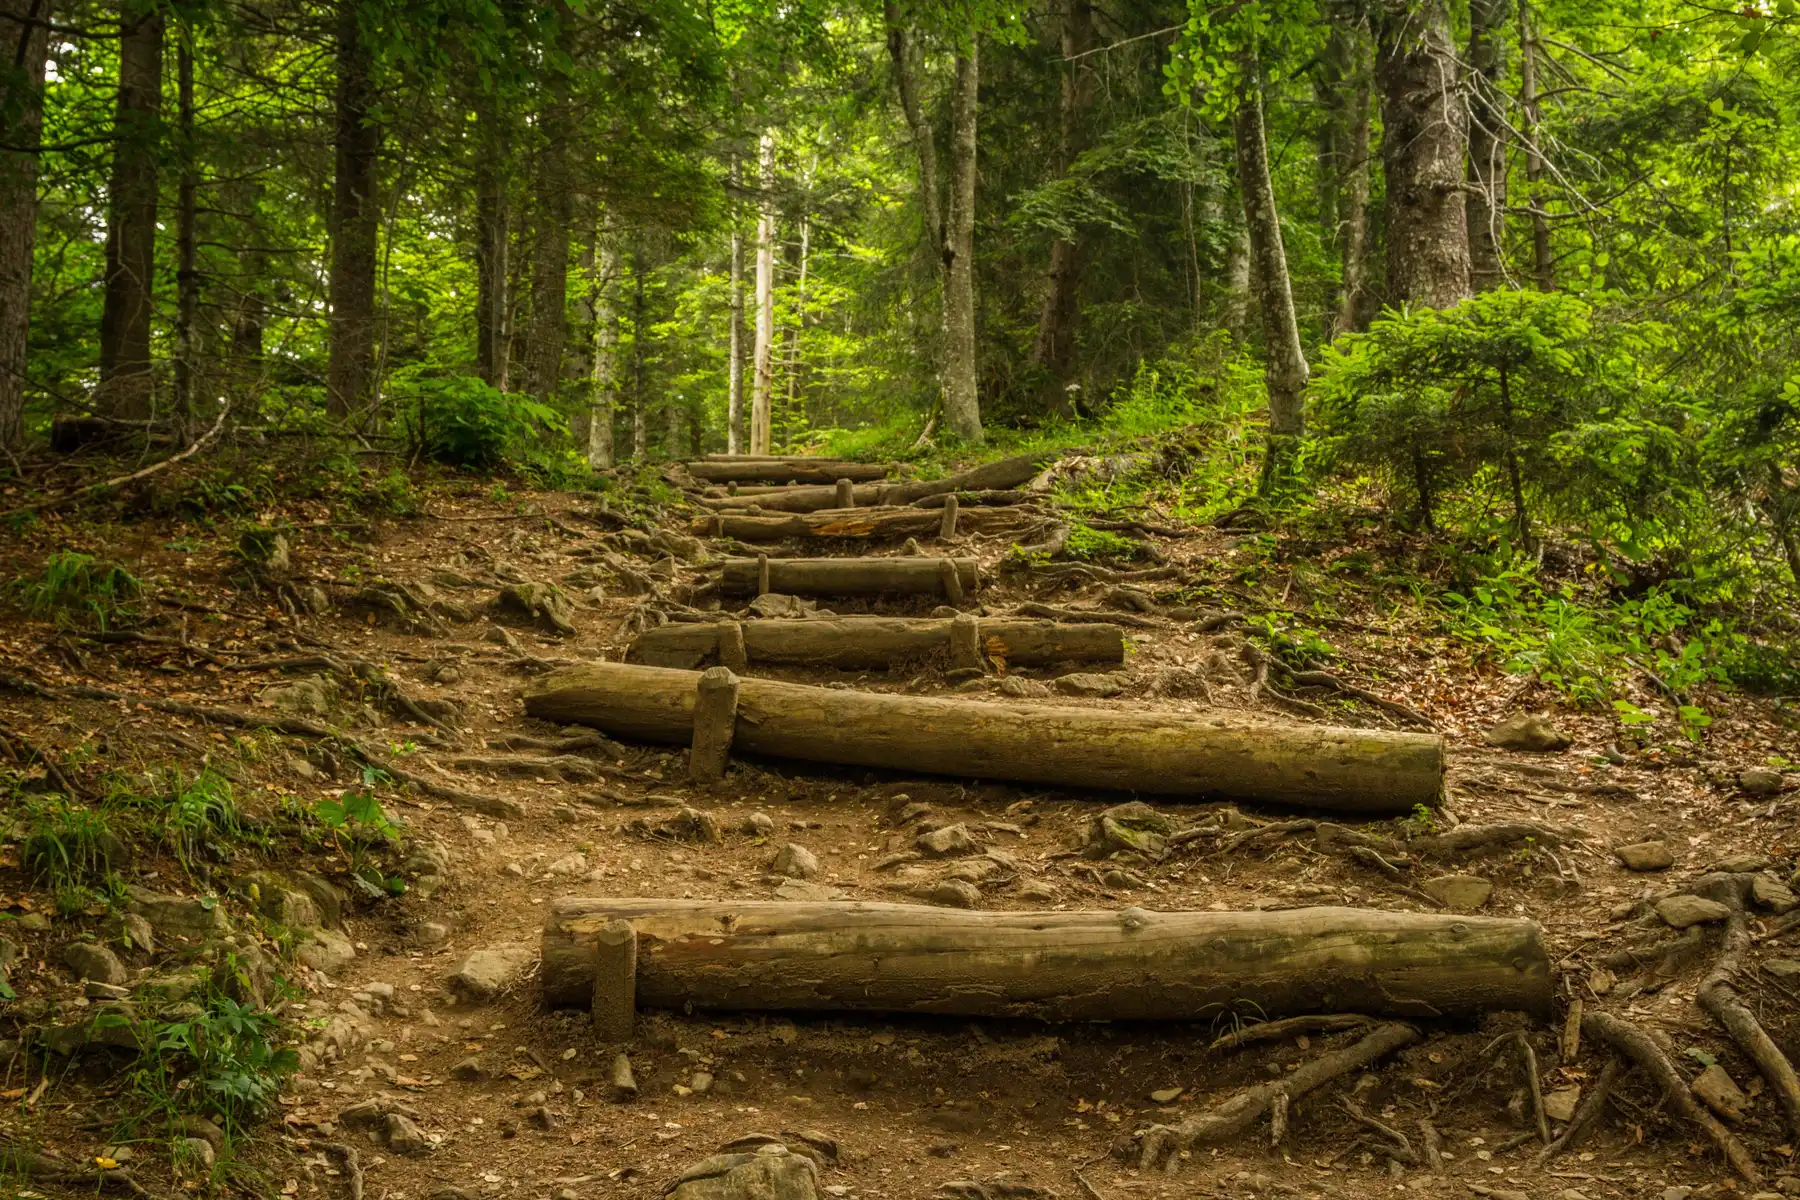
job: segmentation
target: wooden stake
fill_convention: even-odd
[[[950,636],[951,663],[954,669],[983,669],[983,659],[978,618],[973,614],[961,613],[951,621]]]
[[[855,483],[849,479],[840,479],[836,481],[834,507],[841,509],[855,508]]]
[[[757,582],[756,595],[761,596],[770,592],[770,578],[771,570],[768,554],[759,554],[757,558]]]
[[[697,782],[711,782],[721,779],[725,771],[734,734],[739,688],[738,678],[727,666],[712,667],[702,673],[697,684],[690,763],[690,777]]]
[[[622,1051],[616,1056],[612,1069],[610,1082],[614,1101],[622,1103],[635,1099],[638,1094],[638,1086],[627,1054]]]
[[[592,997],[592,1021],[595,1032],[603,1044],[623,1045],[633,1040],[636,1000],[637,941],[634,927],[625,919],[614,919],[603,924],[595,935],[595,973]]]
[[[940,585],[950,605],[959,605],[964,601],[965,595],[958,569],[954,561],[948,558],[941,558],[938,567]]]
[[[957,527],[959,503],[956,495],[953,493],[946,496],[940,526],[939,534],[940,540],[948,540],[955,537]]]
[[[718,626],[717,639],[717,652],[720,665],[735,671],[745,670],[748,666],[748,654],[746,646],[744,628],[740,622],[723,622]]]

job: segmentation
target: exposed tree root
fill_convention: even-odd
[[[128,1169],[122,1168],[89,1170],[63,1159],[7,1141],[0,1141],[0,1173],[22,1174],[36,1180],[86,1188],[126,1191],[135,1196],[147,1197],[152,1194],[138,1183]]]
[[[1614,1057],[1609,1059],[1595,1085],[1583,1099],[1562,1134],[1543,1149],[1538,1156],[1537,1163],[1541,1166],[1560,1154],[1575,1147],[1602,1112],[1623,1069],[1619,1059]]]
[[[1285,1077],[1243,1089],[1219,1105],[1176,1126],[1153,1124],[1137,1132],[1139,1168],[1161,1165],[1172,1171],[1184,1152],[1196,1146],[1228,1140],[1247,1131],[1257,1120],[1280,1104],[1283,1111],[1292,1100],[1304,1096],[1333,1080],[1368,1066],[1393,1051],[1417,1041],[1420,1031],[1403,1023],[1387,1023],[1376,1027],[1353,1045],[1306,1062]],[[1121,1148],[1129,1153],[1128,1142]]]
[[[1552,1140],[1544,1107],[1541,1082],[1536,1053],[1524,1031],[1518,1030],[1495,1040],[1483,1052],[1484,1059],[1498,1048],[1509,1043],[1517,1046],[1526,1078],[1535,1125],[1539,1139],[1547,1146]]]
[[[1236,1050],[1255,1043],[1282,1040],[1297,1034],[1315,1032],[1334,1032],[1363,1027],[1373,1023],[1372,1018],[1359,1014],[1309,1014],[1240,1027],[1217,1038],[1207,1047],[1208,1053]]]
[[[1754,875],[1722,875],[1704,876],[1696,890],[1728,905],[1732,910],[1727,922],[1720,955],[1695,994],[1699,1005],[1717,1021],[1750,1059],[1779,1100],[1791,1131],[1800,1137],[1800,1074],[1740,997],[1733,983],[1750,942],[1744,908],[1745,897]]]
[[[1322,670],[1289,672],[1290,682],[1297,686],[1326,687],[1374,706],[1400,719],[1434,732],[1437,727],[1430,719],[1407,705],[1387,698]]]
[[[317,1148],[338,1159],[342,1164],[342,1171],[345,1178],[350,1200],[363,1200],[365,1183],[358,1153],[355,1147],[345,1143],[319,1143]]]
[[[1406,1165],[1418,1165],[1419,1156],[1403,1133],[1365,1113],[1352,1097],[1345,1097],[1342,1101],[1342,1107],[1355,1121],[1376,1133],[1387,1141],[1386,1151],[1390,1157]]]
[[[1167,622],[1127,613],[1103,612],[1065,608],[1034,602],[1028,602],[1017,606],[1016,615],[1051,619],[1077,623],[1111,623],[1136,628],[1167,628]]]

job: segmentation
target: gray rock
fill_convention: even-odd
[[[450,985],[463,995],[475,1000],[488,1000],[497,996],[518,979],[534,960],[536,951],[528,943],[512,943],[472,951],[463,959],[450,978]]]
[[[78,978],[85,981],[93,981],[110,985],[124,985],[130,978],[128,970],[113,951],[91,942],[72,942],[65,946],[62,952],[62,961],[76,972]]]
[[[1751,896],[1754,902],[1778,914],[1784,914],[1795,908],[1800,902],[1790,888],[1775,876],[1760,872],[1752,881]]]
[[[128,951],[149,955],[155,952],[154,930],[150,922],[140,914],[131,912],[122,912],[111,918],[102,926],[103,933],[108,941],[115,942]]]
[[[1056,901],[1059,897],[1057,889],[1046,881],[1039,879],[1031,879],[1021,884],[1016,894],[1019,899],[1037,903],[1047,903]]]
[[[1050,697],[1053,693],[1050,686],[1040,681],[1016,676],[1007,676],[1000,680],[998,687],[1001,694],[1017,698],[1031,698],[1038,699]]]
[[[332,930],[314,929],[307,932],[305,937],[295,946],[294,957],[296,962],[327,975],[338,974],[356,958],[355,947],[345,935]]]
[[[259,693],[258,703],[297,715],[322,717],[331,715],[339,696],[335,683],[327,677],[314,675],[283,684],[269,686]]]
[[[1714,871],[1730,873],[1752,873],[1765,870],[1771,867],[1771,861],[1767,855],[1755,853],[1742,853],[1727,856],[1717,861],[1710,869]]]
[[[1168,835],[1175,831],[1175,821],[1142,801],[1134,801],[1106,809],[1092,819],[1086,831],[1082,855],[1088,858],[1105,858],[1120,852],[1133,852],[1153,861],[1160,861],[1169,853]]]
[[[408,1117],[397,1112],[391,1112],[386,1115],[385,1135],[388,1147],[395,1153],[411,1156],[419,1156],[429,1152],[430,1142],[414,1122]]]
[[[827,901],[841,898],[846,894],[842,889],[818,882],[784,878],[775,889],[777,896],[785,900],[796,901]]]
[[[789,842],[775,855],[770,868],[771,873],[795,879],[807,880],[817,877],[823,869],[817,856],[808,849],[796,843]]]
[[[1491,882],[1481,877],[1464,874],[1450,874],[1426,880],[1420,885],[1421,889],[1452,910],[1470,910],[1479,908],[1486,904],[1492,893],[1493,887]]]
[[[981,892],[974,884],[962,879],[945,879],[917,891],[918,897],[930,903],[951,907],[968,908],[977,907],[981,900]]]
[[[566,636],[575,634],[576,630],[573,620],[573,608],[566,596],[555,585],[533,582],[508,585],[500,590],[493,604],[497,610],[533,620],[539,627]]]
[[[1725,920],[1729,915],[1730,909],[1722,903],[1690,894],[1677,894],[1658,901],[1655,907],[1658,915],[1670,926],[1677,929],[1685,929],[1692,925]]]
[[[1746,1096],[1722,1066],[1715,1064],[1706,1068],[1691,1084],[1693,1093],[1724,1120],[1735,1122],[1742,1118],[1748,1102]]]
[[[210,1172],[214,1169],[216,1162],[216,1152],[214,1147],[208,1140],[198,1137],[181,1138],[174,1144],[177,1156],[199,1166],[203,1171]]]
[[[802,619],[815,615],[818,611],[816,602],[789,595],[774,593],[766,593],[752,600],[748,607],[754,615],[767,619]]]
[[[223,935],[230,930],[229,916],[213,899],[174,896],[158,893],[136,886],[127,886],[127,909],[147,919],[158,934],[200,941]]]
[[[1545,1093],[1543,1099],[1544,1113],[1551,1121],[1566,1122],[1571,1119],[1578,1105],[1581,1094],[1581,1088],[1577,1083]]]
[[[1792,980],[1800,977],[1800,960],[1785,958],[1772,958],[1763,961],[1761,965],[1763,970],[1779,978]]]
[[[751,813],[743,822],[739,830],[744,834],[755,837],[769,837],[776,831],[776,822],[767,814],[759,811]]]
[[[1073,673],[1059,677],[1053,682],[1056,690],[1066,695],[1100,698],[1115,696],[1125,689],[1125,681],[1116,675],[1097,673]]]
[[[948,857],[974,853],[978,848],[966,827],[960,823],[951,825],[919,835],[915,843],[924,854],[934,857]]]
[[[1615,855],[1626,868],[1636,871],[1650,871],[1666,869],[1674,864],[1673,852],[1667,843],[1659,838],[1618,847],[1614,851]]]
[[[665,1200],[819,1200],[818,1169],[810,1158],[789,1152],[785,1145],[769,1143],[752,1152],[715,1155],[687,1169],[664,1191]]]
[[[1485,737],[1487,744],[1508,750],[1543,752],[1563,750],[1572,744],[1572,739],[1558,729],[1542,714],[1516,713],[1489,730]]]
[[[1783,778],[1780,772],[1767,767],[1749,767],[1737,775],[1738,786],[1747,793],[1758,796],[1769,796],[1779,793],[1783,787]]]

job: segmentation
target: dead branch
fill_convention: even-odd
[[[1035,602],[1028,602],[1018,606],[1014,615],[1046,618],[1078,623],[1108,623],[1137,628],[1166,628],[1168,623],[1128,613],[1100,612],[1058,607]]]
[[[1608,1061],[1594,1087],[1583,1099],[1564,1131],[1538,1154],[1537,1163],[1542,1166],[1558,1155],[1576,1146],[1581,1138],[1600,1115],[1609,1099],[1611,1092],[1623,1070],[1620,1060],[1613,1056]]]
[[[1358,1123],[1370,1129],[1388,1141],[1387,1152],[1391,1157],[1406,1165],[1418,1165],[1419,1156],[1403,1133],[1389,1126],[1364,1112],[1352,1097],[1344,1097],[1341,1102],[1343,1109]]]
[[[1719,957],[1695,994],[1699,1005],[1719,1022],[1735,1042],[1754,1063],[1779,1100],[1791,1131],[1800,1137],[1800,1074],[1740,997],[1733,983],[1750,942],[1744,908],[1745,895],[1755,876],[1722,874],[1705,877],[1697,890],[1731,907]]]
[[[1292,1035],[1314,1032],[1336,1032],[1363,1027],[1372,1023],[1372,1018],[1359,1014],[1309,1014],[1241,1027],[1214,1040],[1207,1048],[1208,1053],[1239,1049],[1254,1043],[1283,1040]]]
[[[1363,701],[1405,721],[1428,730],[1436,731],[1437,727],[1429,718],[1403,703],[1386,698],[1368,689],[1344,680],[1329,672],[1319,670],[1289,671],[1289,679],[1296,686],[1327,687],[1347,696]]]

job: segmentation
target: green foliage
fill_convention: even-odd
[[[566,423],[554,407],[527,396],[501,392],[476,377],[460,376],[435,379],[415,378],[409,382],[413,398],[411,433],[414,446],[435,462],[483,472],[518,463],[530,455],[546,434],[568,434]]]
[[[259,828],[248,821],[237,805],[230,781],[208,769],[189,778],[177,769],[166,775],[166,791],[148,803],[156,815],[164,841],[172,848],[185,869],[193,871],[201,851],[223,854],[235,842],[265,840]]]
[[[113,868],[124,852],[124,844],[113,829],[107,811],[58,794],[43,796],[20,796],[15,798],[25,831],[20,846],[20,864],[35,882],[54,891],[62,909],[82,908],[95,889],[110,889]]]
[[[1137,557],[1142,551],[1142,544],[1136,540],[1111,531],[1094,529],[1077,518],[1071,522],[1069,536],[1064,552],[1069,558],[1090,561],[1110,559],[1129,559]]]
[[[58,622],[90,623],[104,629],[121,618],[133,615],[132,605],[142,593],[140,581],[123,567],[81,552],[64,550],[51,554],[38,577],[17,581],[13,588],[24,608],[36,617],[54,616]]]
[[[397,876],[385,876],[371,857],[371,852],[377,845],[398,844],[401,828],[388,816],[374,793],[374,786],[386,777],[371,768],[365,769],[362,787],[345,790],[337,800],[321,800],[312,808],[312,814],[327,830],[339,848],[349,858],[351,879],[361,890],[373,897],[397,895],[405,890],[405,882]]]

